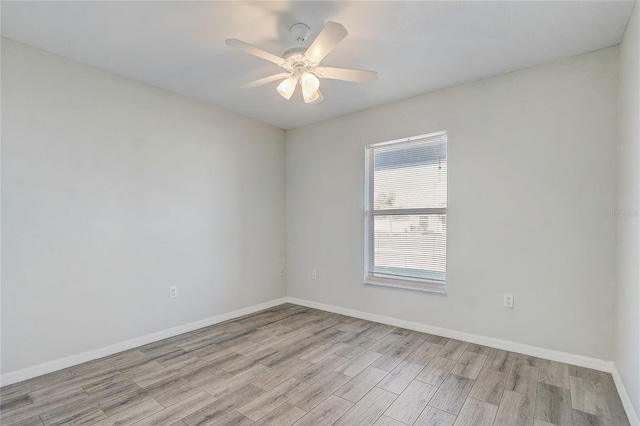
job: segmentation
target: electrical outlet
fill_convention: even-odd
[[[509,294],[505,293],[504,296],[504,306],[509,308],[513,308],[514,302],[514,298],[512,294]]]
[[[280,271],[280,277],[286,277],[286,270],[285,268],[281,268]]]
[[[172,298],[176,298],[178,297],[178,293],[177,286],[171,286],[169,289],[169,297]]]
[[[311,276],[312,280],[316,280],[317,278],[317,270],[315,269],[314,268],[311,272]]]

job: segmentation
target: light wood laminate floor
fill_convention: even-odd
[[[61,424],[106,425],[287,425],[392,426],[417,425],[624,425],[628,422],[610,374],[487,347],[289,304],[285,304],[268,310],[171,338],[2,388],[0,413],[1,425],[57,425]]]

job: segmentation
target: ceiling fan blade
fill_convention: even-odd
[[[285,64],[285,59],[258,48],[254,46],[239,40],[235,39],[227,39],[226,44],[231,47],[244,51],[250,54],[261,58],[279,65]]]
[[[348,33],[342,25],[331,21],[330,20],[309,47],[304,55],[307,60],[316,63],[320,62],[323,58],[335,48],[338,43],[346,37]]]
[[[275,81],[289,77],[290,73],[280,73],[278,74],[277,74],[260,79],[247,83],[241,86],[243,88],[252,88],[260,86]]]
[[[368,82],[376,80],[378,76],[377,72],[373,71],[362,70],[330,67],[318,67],[315,71],[315,73],[318,77],[332,79],[356,82]]]

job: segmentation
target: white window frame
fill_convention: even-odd
[[[370,272],[374,263],[374,217],[380,215],[433,214],[447,214],[448,206],[444,208],[393,209],[389,210],[378,210],[374,212],[373,201],[373,190],[374,192],[372,173],[373,155],[374,149],[383,146],[409,144],[419,141],[446,136],[446,131],[430,133],[378,143],[365,145],[365,182],[364,195],[365,215],[364,225],[365,229],[364,256],[364,284],[423,291],[432,293],[447,294],[447,286],[446,281],[403,277],[397,279],[385,278],[376,276]],[[448,255],[445,259],[445,271],[448,266]],[[448,165],[447,167],[447,193],[448,191]],[[447,239],[447,254],[448,252],[448,237]]]

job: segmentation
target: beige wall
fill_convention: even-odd
[[[2,43],[2,370],[3,374],[285,296],[286,284],[279,270],[285,265],[285,131],[240,116],[4,39]],[[179,298],[168,299],[170,285],[178,285]]]
[[[617,243],[616,247],[617,271],[617,297],[615,347],[614,360],[636,413],[640,416],[640,217],[634,215],[640,208],[640,14],[640,6],[637,1],[625,33],[620,49],[620,128],[617,164],[618,175],[617,190],[618,198],[616,207],[624,215],[616,218],[617,226]]]
[[[409,99],[287,132],[288,295],[298,298],[605,360],[612,359],[614,255],[615,221],[604,214],[615,205],[615,153],[617,126],[618,51],[615,47]],[[444,296],[405,290],[363,285],[363,231],[364,145],[372,143],[443,130],[448,131],[449,203],[448,228],[448,295]],[[514,293],[515,309],[502,307],[505,292]],[[311,269],[318,270],[318,280],[311,280]]]

